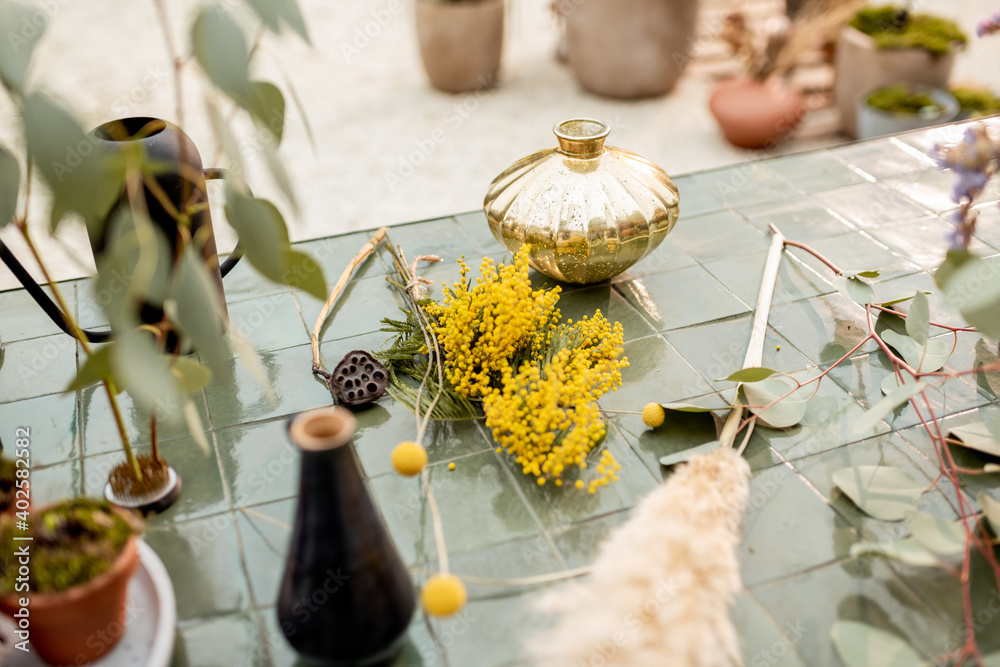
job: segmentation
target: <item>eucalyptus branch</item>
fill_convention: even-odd
[[[26,217],[18,227],[31,253],[42,272],[45,280],[50,287],[67,325],[87,356],[91,356],[92,352],[86,336],[78,325],[75,315],[70,310],[57,284],[53,279],[34,242],[27,227]],[[127,431],[117,398],[117,394],[113,380],[109,377],[104,377],[102,381],[127,458],[138,480],[142,480],[142,473],[130,443]]]
[[[813,256],[827,266],[836,275],[840,275],[844,272],[838,266],[815,249],[808,245],[794,240],[784,239],[784,245],[789,246],[796,247],[805,251]],[[768,227],[772,233],[779,234],[776,226],[771,222]]]

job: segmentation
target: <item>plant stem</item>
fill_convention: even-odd
[[[157,418],[156,418],[155,409],[151,411],[150,418],[151,457],[154,462],[159,463],[160,461],[157,432]]]
[[[839,267],[823,255],[813,248],[801,242],[785,239],[784,242],[785,245],[799,248],[809,253],[824,264],[833,271],[835,275],[841,275],[842,271]],[[768,228],[774,233],[780,233],[772,222]]]
[[[944,329],[954,332],[978,332],[977,329],[970,327],[958,327],[932,322],[928,325]],[[904,319],[908,316],[908,314],[877,304],[871,304],[871,307],[878,310],[896,315]]]
[[[45,280],[48,284],[67,324],[86,355],[91,356],[92,352],[87,338],[83,333],[63,296],[58,286],[54,281],[37,248],[33,241],[27,226],[27,220],[24,219],[17,225],[31,253],[42,272]],[[121,413],[113,381],[110,377],[106,377],[102,380],[127,458],[133,469],[138,480],[142,481],[142,473],[131,447],[127,431]]]
[[[183,61],[178,55],[165,6],[163,0],[153,0],[157,13],[160,25],[164,38],[168,56],[172,64],[173,71],[176,123],[183,131],[185,125],[183,99],[182,78]],[[187,209],[188,199],[190,192],[190,184],[185,178],[181,178],[181,184],[182,188],[181,199],[183,203],[183,209]],[[179,141],[180,155],[180,164],[187,165],[187,149],[186,142]]]

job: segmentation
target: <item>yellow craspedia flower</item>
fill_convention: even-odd
[[[449,616],[459,611],[465,604],[467,600],[467,594],[465,586],[458,577],[448,574],[438,574],[431,577],[422,590],[421,596],[422,606],[427,613],[436,616]]]
[[[393,449],[391,457],[393,467],[400,474],[406,476],[413,476],[418,474],[425,468],[428,459],[426,450],[421,446],[412,441],[403,441]]]
[[[659,427],[665,421],[665,412],[662,406],[657,403],[649,403],[642,409],[642,418],[644,423],[651,428]]]

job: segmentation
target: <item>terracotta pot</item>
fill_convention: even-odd
[[[445,92],[459,93],[489,87],[496,83],[502,55],[504,11],[504,0],[466,0],[455,2],[436,0],[416,0],[416,26],[422,61],[433,86]]]
[[[80,665],[92,662],[109,652],[124,634],[127,589],[129,581],[138,564],[137,537],[133,536],[126,543],[111,569],[85,584],[60,593],[50,594],[30,594],[30,643],[39,657],[50,665]],[[13,618],[20,608],[17,600],[22,594],[0,596],[0,611]]]
[[[834,89],[835,101],[841,115],[843,131],[854,139],[858,136],[856,101],[859,95],[864,91],[895,83],[908,83],[921,84],[937,88],[946,88],[956,55],[961,48],[957,43],[946,55],[935,56],[923,49],[916,48],[902,49],[878,49],[870,36],[848,26],[843,29],[838,37],[835,60],[836,78]]]
[[[632,98],[658,95],[668,92],[674,85],[686,66],[698,15],[698,0],[563,0],[557,5],[566,22],[566,45],[568,61],[580,83],[594,93],[619,98]]]
[[[750,149],[765,148],[774,144],[794,129],[801,119],[805,111],[805,105],[802,96],[781,79],[773,78],[760,82],[748,76],[725,79],[717,85],[709,101],[710,110],[718,122],[727,140],[735,146]]]

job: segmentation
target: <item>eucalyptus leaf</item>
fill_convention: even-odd
[[[87,135],[69,112],[38,92],[29,94],[24,100],[21,117],[23,121],[28,154],[52,192],[53,200],[51,222],[53,229],[67,212],[77,212],[91,224],[93,220],[103,219],[121,192],[123,173],[121,160],[100,151],[95,145],[95,140]]]
[[[232,170],[238,173],[243,173],[244,169],[242,158],[238,142],[227,122],[214,104],[208,103],[206,107],[210,123],[216,138],[223,153],[228,159]]]
[[[24,92],[27,72],[35,46],[44,34],[48,21],[46,10],[41,6],[31,6],[19,3],[4,1],[0,3],[0,34],[4,35],[0,41],[0,80],[8,90],[19,93]]]
[[[945,292],[948,303],[959,310],[970,324],[992,338],[1000,338],[1000,264],[997,260],[985,261],[977,257],[973,257],[968,260],[949,278]]]
[[[273,180],[292,207],[293,212],[297,215],[301,214],[294,187],[291,179],[279,154],[275,147],[268,142],[264,142],[263,147],[263,152],[266,164]]]
[[[665,410],[671,410],[681,412],[707,413],[721,408],[719,407],[706,407],[684,402],[672,402],[670,403],[663,403],[659,405]]]
[[[294,288],[300,289],[321,301],[326,301],[328,294],[328,288],[321,268],[313,258],[302,252],[291,249],[284,252],[288,267],[281,282]]]
[[[946,288],[951,279],[957,271],[974,257],[968,250],[949,250],[946,255],[946,258],[934,273],[934,278],[937,285],[942,288]]]
[[[913,395],[927,387],[927,382],[909,382],[892,390],[881,400],[870,408],[854,423],[853,431],[856,436],[867,432],[891,412],[908,401]],[[896,375],[889,375],[886,379],[896,383]],[[882,380],[882,391],[886,389],[886,381]]]
[[[181,391],[176,380],[169,370],[167,357],[157,352],[152,335],[137,328],[120,333],[110,353],[110,366],[115,378],[121,378],[128,392],[145,411],[151,411],[159,405],[174,405]]]
[[[776,428],[787,428],[798,424],[805,415],[808,405],[808,399],[803,394],[809,395],[808,390],[798,389],[793,380],[782,375],[757,382],[743,384],[743,390],[751,406],[749,409],[766,425]]]
[[[933,372],[941,369],[950,357],[952,352],[952,345],[939,338],[927,340],[925,344],[921,344],[909,336],[902,336],[891,330],[885,330],[881,335],[884,341],[895,349],[909,365],[920,372]]]
[[[915,386],[918,384],[914,377],[904,370],[900,370],[903,379],[900,385],[900,380],[895,373],[888,375],[881,381],[880,386],[882,393],[886,396],[890,395],[902,386]],[[890,409],[890,412],[895,409],[896,406]],[[919,392],[919,388],[918,390],[913,393]],[[905,398],[908,400],[909,396]]]
[[[175,359],[170,369],[172,373],[178,381],[182,392],[189,394],[199,391],[206,386],[211,379],[212,375],[211,370],[206,366],[191,358],[182,356]]]
[[[936,554],[945,555],[952,555],[964,552],[966,547],[965,530],[963,524],[950,521],[922,512],[916,512],[908,518],[908,525],[912,536],[915,541]]]
[[[187,399],[183,407],[183,414],[185,423],[192,438],[206,456],[210,455],[211,451],[197,407],[193,401]]]
[[[864,512],[877,519],[888,521],[895,521],[904,519],[916,510],[924,487],[907,471],[885,466],[857,466],[835,470],[832,475],[833,482]]]
[[[197,61],[213,83],[241,106],[247,106],[251,98],[249,74],[249,48],[243,31],[230,14],[219,6],[205,6],[191,27],[192,50]]]
[[[929,308],[928,301],[923,292],[917,291],[914,295],[912,303],[907,315],[906,322],[906,330],[910,337],[919,345],[924,345],[927,341],[929,333]]]
[[[834,277],[832,282],[834,286],[842,295],[855,302],[864,305],[871,303],[874,298],[874,291],[870,284],[853,275],[840,275]]]
[[[953,427],[950,431],[950,435],[961,440],[962,446],[989,454],[996,457],[1000,457],[1000,442],[988,426],[982,422],[976,422],[966,425]]]
[[[981,491],[977,497],[977,502],[985,515],[990,522],[992,528],[995,534],[1000,534],[1000,501],[995,500],[984,491]]]
[[[942,565],[940,560],[923,546],[910,539],[898,539],[885,544],[866,542],[859,542],[852,545],[850,549],[851,558],[874,557],[880,557],[894,559],[911,565],[923,567],[936,567]]]
[[[720,447],[722,443],[716,440],[685,450],[661,457],[659,461],[661,465],[666,467],[689,461],[691,459],[701,455],[707,454]]]
[[[861,622],[837,620],[831,630],[831,638],[838,654],[846,667],[922,667],[927,664],[916,651],[902,638]]]
[[[248,5],[254,10],[262,21],[272,32],[279,33],[283,24],[285,24],[298,34],[305,42],[310,43],[306,24],[296,0],[247,0]]]
[[[16,214],[17,205],[21,179],[21,171],[17,158],[5,148],[0,145],[0,229],[13,220]]]
[[[225,209],[228,222],[236,229],[248,260],[266,277],[275,282],[283,282],[283,276],[289,267],[285,253],[289,245],[287,229],[280,213],[274,205],[267,201],[250,196],[232,182],[227,180]]]
[[[282,139],[285,122],[285,100],[280,90],[272,83],[261,81],[251,82],[248,103],[248,109],[258,127],[266,130],[275,137],[275,145],[280,145]]]
[[[851,274],[862,278],[867,278],[872,279],[877,278],[881,275],[879,270],[866,270],[864,271],[859,271]]]
[[[68,392],[79,390],[104,380],[112,376],[110,361],[111,350],[114,343],[99,348],[87,357],[85,362],[78,372],[75,378],[64,391]],[[119,387],[117,382],[116,388],[123,389],[125,387]]]
[[[757,382],[768,378],[778,372],[772,369],[761,367],[746,368],[735,372],[727,377],[718,381],[747,382]]]
[[[912,296],[904,296],[906,297],[901,297],[882,302],[878,305],[880,305],[887,307],[908,301],[912,299]],[[931,292],[925,291],[921,293],[926,295],[931,294]]]
[[[224,311],[217,285],[210,275],[193,247],[189,245],[182,254],[176,269],[171,311],[169,315],[192,342],[199,355],[208,362],[221,360],[227,357],[229,350],[225,340],[222,314]]]

